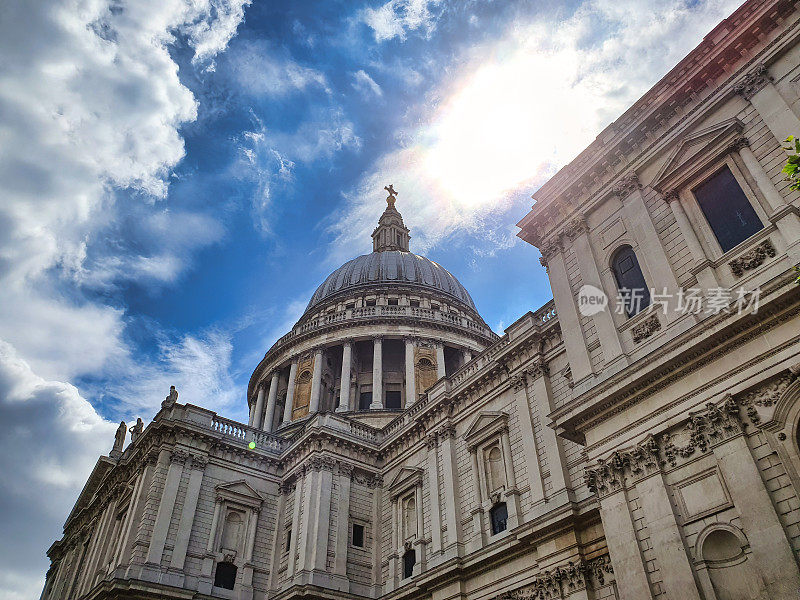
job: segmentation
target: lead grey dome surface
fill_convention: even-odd
[[[362,255],[346,263],[330,274],[314,293],[307,307],[306,312],[331,297],[347,290],[352,290],[377,284],[389,284],[396,283],[419,287],[442,294],[458,301],[475,310],[473,300],[462,284],[448,271],[440,265],[424,257],[405,251],[390,250]]]

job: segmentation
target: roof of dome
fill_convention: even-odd
[[[308,305],[306,312],[330,297],[346,290],[378,284],[408,284],[423,287],[457,300],[475,310],[473,301],[466,289],[450,272],[438,264],[426,258],[407,251],[393,250],[383,250],[360,256],[346,263],[337,269],[317,288]]]

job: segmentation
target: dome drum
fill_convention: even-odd
[[[433,261],[409,252],[407,231],[392,202],[390,202],[373,235],[375,251],[349,261],[331,273],[316,290],[303,314],[291,331],[275,342],[252,375],[248,389],[251,426],[272,431],[319,412],[345,412],[362,421],[391,420],[397,413],[412,406],[425,391],[440,379],[457,371],[497,338],[479,315],[467,290],[451,273]]]

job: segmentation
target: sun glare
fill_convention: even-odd
[[[500,62],[493,61],[480,67],[466,79],[439,110],[427,134],[423,163],[428,176],[449,193],[453,202],[468,209],[495,202],[509,192],[534,179],[544,171],[564,164],[597,133],[598,125],[593,118],[585,119],[586,112],[594,113],[593,101],[599,100],[591,87],[576,81],[578,57],[574,52],[545,52],[527,48],[520,48]]]

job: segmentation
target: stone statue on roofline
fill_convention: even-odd
[[[125,422],[121,421],[115,434],[115,438],[114,443],[110,456],[114,458],[121,456],[124,448],[125,440],[128,430]]]
[[[137,418],[136,424],[130,428],[131,442],[132,444],[139,436],[143,431],[144,427],[143,422],[141,418]]]
[[[169,394],[162,403],[162,408],[169,408],[173,406],[177,402],[178,398],[178,392],[173,384],[170,388],[170,392]]]

